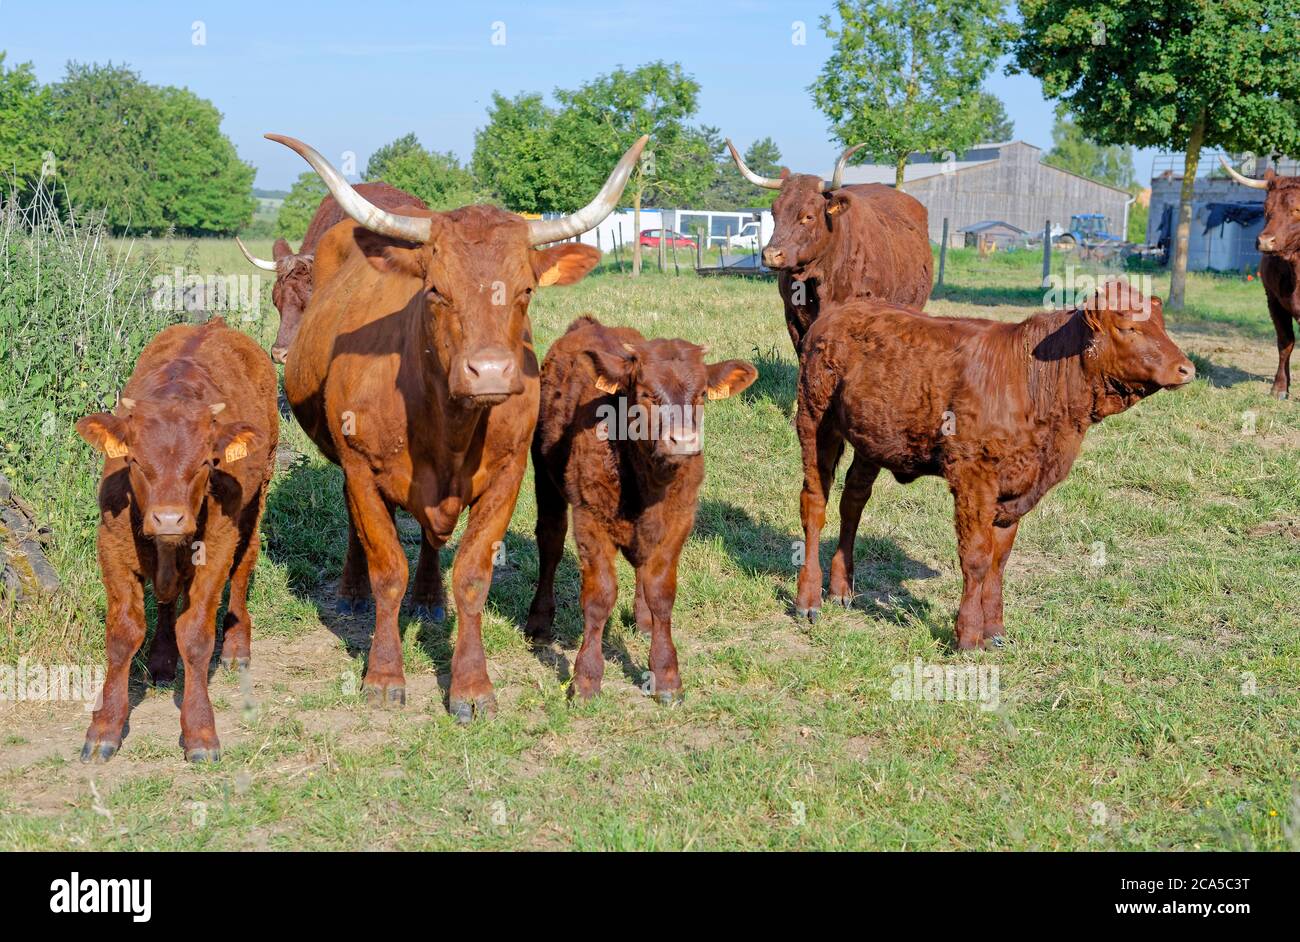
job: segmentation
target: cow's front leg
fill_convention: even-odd
[[[215,615],[233,562],[235,534],[231,533],[230,545],[207,545],[205,562],[195,566],[192,580],[187,592],[187,607],[177,618],[176,637],[185,672],[184,690],[181,708],[181,742],[186,760],[194,762],[214,762],[220,760],[220,746],[208,690],[208,672],[215,646]]]
[[[983,586],[993,566],[994,552],[993,522],[996,506],[996,488],[984,479],[967,474],[952,485],[955,501],[955,520],[960,560],[963,577],[963,595],[956,622],[956,642],[959,649],[984,647]]]
[[[986,643],[992,642],[996,647],[1001,645],[1001,638],[1004,632],[1003,597],[1003,579],[1006,565],[1017,534],[1019,520],[1007,527],[995,526],[992,529],[993,557],[989,572],[984,581],[981,593],[982,615],[983,619],[982,636]]]
[[[800,503],[801,519],[804,531],[804,561],[799,575],[796,602],[796,615],[815,622],[821,605],[822,589],[822,572],[819,556],[820,534],[825,523],[827,503],[836,465],[844,447],[843,439],[837,430],[818,421],[806,407],[801,394],[797,426],[803,452],[804,482]]]
[[[677,587],[677,562],[680,549],[679,544],[674,550],[657,554],[637,570],[638,585],[643,586],[645,600],[650,616],[651,637],[649,663],[653,684],[652,693],[658,702],[665,705],[673,705],[684,700],[683,687],[679,672],[677,655],[671,632],[671,622]]]
[[[582,577],[581,603],[584,622],[583,640],[575,658],[573,675],[569,695],[586,701],[599,694],[604,673],[603,632],[617,598],[617,581],[615,569],[616,547],[601,522],[589,520],[584,512],[575,508],[574,517],[575,541],[577,545]]]
[[[492,579],[494,558],[504,539],[515,504],[527,459],[527,452],[521,452],[515,462],[501,471],[470,509],[469,518],[453,564],[452,585],[456,611],[457,637],[451,664],[451,680],[448,699],[449,711],[459,724],[469,724],[475,716],[490,716],[496,713],[496,702],[491,681],[487,672],[481,633],[482,615]]]
[[[1295,325],[1290,311],[1270,296],[1267,303],[1275,328],[1279,362],[1271,393],[1279,399],[1288,399],[1290,382],[1290,361],[1295,343]],[[1292,297],[1292,303],[1300,312],[1300,292]]]
[[[368,467],[362,465],[345,467],[346,485],[350,516],[365,557],[371,591],[375,604],[375,625],[363,687],[367,702],[375,707],[390,703],[404,705],[406,699],[399,624],[399,615],[409,576],[407,560],[401,546],[391,509],[380,494]]]
[[[847,607],[851,605],[853,596],[854,556],[854,545],[863,510],[870,497],[874,482],[879,472],[879,467],[874,465],[866,458],[855,453],[854,458],[847,474],[840,501],[840,534],[838,546],[831,562],[828,591],[828,599]]]
[[[116,753],[121,746],[123,731],[129,712],[129,672],[132,659],[143,641],[146,633],[142,581],[126,567],[112,562],[101,554],[101,564],[108,603],[106,630],[107,669],[99,707],[95,710],[80,757],[83,762],[106,761]]]

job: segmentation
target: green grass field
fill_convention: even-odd
[[[440,626],[403,616],[408,707],[372,710],[358,696],[370,621],[334,615],[333,592],[345,547],[340,475],[287,419],[281,439],[297,453],[272,483],[252,604],[254,661],[248,677],[218,671],[211,685],[225,758],[215,767],[186,766],[178,746],[177,692],[141,688],[121,754],[102,767],[77,762],[88,716],[79,704],[0,704],[0,847],[8,849],[507,849],[1300,849],[1296,756],[1300,735],[1300,406],[1268,397],[1276,354],[1260,285],[1236,277],[1192,276],[1187,311],[1168,320],[1201,374],[1189,389],[1160,394],[1093,430],[1071,476],[1024,520],[1006,583],[1008,648],[960,656],[950,648],[960,585],[949,495],[942,481],[928,478],[905,487],[882,475],[859,530],[854,607],[826,610],[812,627],[791,617],[801,465],[792,423],[796,368],[773,283],[651,274],[638,281],[606,271],[574,287],[539,291],[532,313],[542,350],[581,312],[658,335],[709,343],[714,358],[749,357],[762,374],[750,391],[706,408],[706,477],[694,535],[683,554],[674,622],[687,698],[682,708],[659,708],[640,692],[649,643],[633,627],[631,570],[620,561],[620,599],[607,634],[604,694],[592,705],[568,705],[564,689],[580,633],[579,580],[571,545],[558,575],[558,644],[532,651],[519,634],[537,574],[531,477],[525,480],[485,619],[485,643],[501,709],[496,719],[459,729],[442,705],[456,615]],[[53,559],[66,584],[57,598],[0,615],[1,661],[94,662],[102,658],[104,599],[93,557],[93,494],[82,491],[40,508],[56,529]],[[927,308],[934,313],[1020,320],[1042,305],[1037,256],[949,254],[946,284]],[[891,699],[892,670],[921,662],[998,668],[998,704]],[[163,244],[162,251],[198,271],[247,271],[232,242]],[[278,321],[267,299],[252,332],[268,345]],[[413,560],[419,533],[407,519],[402,534]],[[838,520],[833,508],[821,551],[827,560]]]

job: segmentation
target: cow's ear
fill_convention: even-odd
[[[82,417],[76,424],[77,433],[90,445],[110,458],[126,457],[127,453],[125,422],[111,413],[103,412]]]
[[[219,426],[214,446],[214,459],[224,465],[230,465],[248,456],[250,445],[258,435],[254,426],[246,422],[227,422]]]
[[[539,286],[568,285],[579,281],[601,261],[602,253],[595,247],[579,243],[563,243],[531,252],[532,267]]]
[[[423,246],[372,232],[360,226],[355,226],[352,239],[365,256],[370,265],[380,272],[404,275],[423,280],[427,270],[427,249]]]
[[[707,366],[707,396],[709,400],[724,399],[747,388],[759,377],[756,368],[748,362],[739,360],[729,360]]]
[[[637,357],[634,348],[625,344],[621,348],[595,347],[587,351],[592,362],[595,375],[594,384],[600,391],[610,395],[629,390]]]
[[[850,208],[850,200],[848,196],[843,193],[835,190],[834,192],[827,194],[828,202],[826,210],[827,214],[833,216],[839,215]]]
[[[278,262],[284,258],[295,254],[287,241],[283,237],[277,238],[273,246],[272,255],[274,260]]]
[[[1271,185],[1278,176],[1273,166],[1271,165],[1266,169],[1263,180]]]

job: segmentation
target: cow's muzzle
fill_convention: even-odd
[[[523,385],[516,357],[511,351],[503,347],[484,347],[468,355],[456,357],[453,363],[449,385],[452,395],[458,398],[483,401],[492,400],[498,402],[509,396],[523,392]]]
[[[1261,234],[1257,238],[1257,250],[1263,253],[1271,253],[1276,251],[1276,237],[1269,235]]]

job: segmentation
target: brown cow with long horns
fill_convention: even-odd
[[[293,251],[286,239],[278,238],[273,245],[273,258],[268,260],[253,255],[237,236],[235,240],[242,253],[250,263],[261,270],[275,272],[272,301],[280,316],[278,332],[271,350],[272,360],[284,363],[289,348],[296,336],[301,318],[313,292],[317,270],[315,259],[316,248],[328,230],[347,217],[332,195],[325,195],[311,220],[297,252]],[[404,207],[427,209],[427,205],[417,197],[381,181],[358,184],[354,190],[371,203],[383,209],[395,210]]]
[[[1268,309],[1275,328],[1279,360],[1271,393],[1279,399],[1289,398],[1290,360],[1295,344],[1295,320],[1300,320],[1300,177],[1279,176],[1270,166],[1262,180],[1244,177],[1220,155],[1220,162],[1234,179],[1247,187],[1266,190],[1265,209],[1265,226],[1257,238],[1257,247],[1262,254],[1259,271],[1265,289]]]
[[[339,270],[316,290],[285,365],[285,392],[299,422],[326,456],[342,467],[355,542],[348,550],[352,573],[364,562],[377,620],[363,687],[371,703],[406,702],[398,614],[408,581],[408,566],[394,523],[394,509],[403,508],[420,523],[435,571],[416,574],[440,585],[436,551],[449,540],[462,512],[470,512],[451,573],[457,620],[448,706],[459,723],[496,711],[481,638],[481,621],[496,555],[514,508],[538,414],[540,377],[527,308],[539,286],[574,284],[601,259],[598,249],[578,243],[553,244],[591,229],[613,210],[648,138],[642,137],[625,153],[593,202],[573,215],[551,220],[527,220],[494,206],[474,205],[448,212],[384,210],[364,200],[318,152],[293,138],[267,135],[304,156],[351,219],[332,228],[317,251],[341,259]]]
[[[778,285],[784,306],[788,330],[797,355],[801,352],[805,335],[823,307],[857,298],[873,298],[922,310],[931,292],[932,258],[928,236],[928,216],[925,207],[911,196],[882,184],[841,185],[847,161],[862,145],[844,150],[828,183],[816,174],[791,174],[784,169],[780,178],[766,178],[750,170],[730,140],[726,143],[742,176],[757,186],[781,191],[772,207],[775,229],[762,254],[764,264],[778,272]]]

